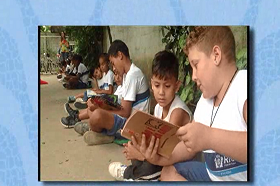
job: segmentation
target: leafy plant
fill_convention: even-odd
[[[75,41],[75,43],[74,52],[79,54],[82,55],[83,59],[83,63],[90,68],[96,64],[98,63],[98,58],[102,51],[103,31],[104,27],[100,26],[67,26],[65,27],[66,33],[69,37],[69,39]]]
[[[163,26],[162,29],[163,38],[161,42],[166,43],[166,50],[168,50],[174,53],[177,57],[179,61],[179,79],[182,83],[182,85],[179,90],[178,94],[179,94],[181,99],[187,104],[190,109],[194,112],[197,103],[201,95],[201,93],[199,89],[197,89],[196,85],[192,80],[192,70],[188,60],[187,59],[185,54],[183,51],[183,49],[186,43],[186,39],[189,32],[194,28],[191,26]]]
[[[247,49],[246,47],[241,49],[237,52],[236,60],[236,64],[239,70],[242,69],[247,69]]]

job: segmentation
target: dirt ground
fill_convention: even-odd
[[[108,166],[111,162],[118,161],[122,162],[125,164],[129,164],[130,162],[126,160],[122,153],[123,147],[113,143],[109,144],[93,146],[89,146],[83,141],[83,137],[75,132],[74,129],[67,129],[62,126],[60,122],[61,117],[67,116],[63,106],[66,101],[68,96],[82,92],[85,90],[67,90],[63,88],[62,84],[58,82],[55,75],[41,75],[41,79],[49,83],[46,85],[41,85],[40,111],[41,115],[40,130],[40,169],[41,181],[114,181],[114,178],[109,175]]]

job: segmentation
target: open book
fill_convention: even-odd
[[[144,133],[146,137],[146,145],[148,146],[150,142],[152,135],[153,135],[160,140],[159,143],[158,154],[159,154],[165,157],[169,158],[171,154],[175,147],[179,142],[180,141],[175,134],[179,127],[172,124],[149,114],[141,111],[137,110],[129,117],[125,124],[121,133],[122,136],[126,138],[130,139],[133,134],[139,144],[141,143],[142,134]]]
[[[122,108],[122,107],[118,102],[118,96],[116,95],[98,94],[91,90],[87,90],[87,96],[92,99],[90,100],[95,104],[96,104],[101,108],[107,110],[121,110]]]

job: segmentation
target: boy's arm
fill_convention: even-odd
[[[184,161],[189,160],[190,160],[194,157],[196,153],[187,151],[187,149],[184,143],[183,142],[179,142],[174,149],[169,159],[165,158],[162,155],[159,162],[158,161],[158,165],[164,166],[173,165],[175,163]]]
[[[75,76],[70,77],[73,79],[77,79],[78,80],[81,76],[81,74],[79,73]]]
[[[177,134],[182,141],[183,141],[187,147],[188,151],[192,151],[197,152],[208,149],[211,149],[219,153],[229,157],[233,159],[242,163],[247,163],[247,131],[233,131],[225,130],[221,129],[211,128],[200,123],[193,122],[178,129]],[[243,116],[246,123],[247,121],[247,100],[246,100],[243,107]]]
[[[113,86],[111,85],[109,85],[109,90],[99,89],[94,91],[97,93],[100,94],[113,94]]]
[[[122,109],[120,110],[109,110],[109,112],[120,115],[121,116],[127,118],[130,116],[132,108],[132,101],[129,101],[123,99],[123,97],[121,101]]]
[[[232,158],[233,159],[242,163],[247,163],[247,132],[232,131],[220,129],[212,128],[203,124],[195,122],[193,122],[179,128],[177,132],[177,135],[181,141],[183,141],[186,146],[188,151],[196,153],[204,150],[211,149],[219,153]]]
[[[175,163],[192,159],[195,155],[195,153],[193,152],[189,152],[186,147],[184,143],[182,141],[177,144],[169,158],[166,158],[158,154],[157,153],[159,145],[159,140],[158,138],[155,142],[155,138],[156,137],[152,136],[150,143],[148,147],[146,147],[146,138],[144,134],[143,133],[142,138],[141,145],[138,145],[136,141],[134,136],[132,136],[132,141],[133,145],[140,149],[140,151],[145,157],[147,161],[153,164],[163,166],[173,165]]]
[[[93,78],[93,83],[94,87],[93,85],[94,88],[91,89],[94,91],[99,90],[99,88],[98,83],[96,78]]]
[[[209,137],[210,137],[209,142],[209,149],[211,149],[222,154],[242,163],[247,163],[247,132],[242,132],[230,131],[219,129],[212,128]]]
[[[173,110],[170,116],[170,118],[169,122],[177,126],[179,126],[179,127],[184,125],[190,122],[190,117],[188,113],[182,109],[181,108],[177,108]]]

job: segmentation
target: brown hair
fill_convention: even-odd
[[[108,65],[110,61],[109,60],[109,55],[106,53],[102,53],[99,57],[99,58],[103,58],[104,62],[105,61]]]
[[[184,49],[185,54],[188,55],[190,47],[197,45],[198,49],[205,53],[209,57],[211,53],[214,46],[214,45],[218,45],[221,49],[222,53],[228,61],[234,61],[236,60],[235,51],[235,40],[233,34],[231,30],[228,26],[196,26],[193,31],[191,31],[187,38],[186,45]]]
[[[177,57],[171,52],[164,50],[165,51],[161,51],[156,54],[153,60],[152,69],[152,75],[157,76],[161,79],[168,79],[174,77],[175,77],[176,81],[178,79],[179,69],[179,65]]]

